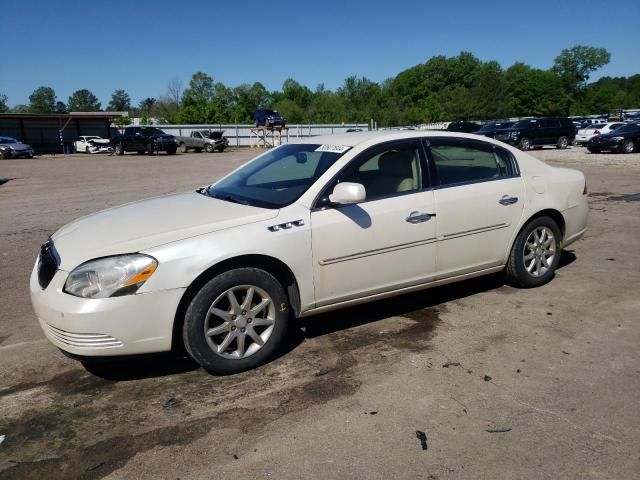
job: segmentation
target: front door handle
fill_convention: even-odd
[[[410,214],[405,220],[410,223],[419,223],[424,222],[429,220],[437,214],[433,213],[423,213],[416,211],[414,211],[410,213]]]
[[[499,203],[505,206],[514,204],[518,202],[518,197],[508,195],[504,195],[499,201]]]

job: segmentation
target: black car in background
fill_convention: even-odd
[[[509,128],[496,133],[494,139],[516,146],[522,150],[526,151],[533,147],[540,147],[546,145],[554,145],[559,149],[564,149],[574,142],[576,132],[575,127],[571,120],[565,117],[541,117],[521,120],[515,123]]]
[[[257,127],[262,126],[269,129],[275,127],[284,128],[286,124],[286,119],[275,110],[263,109],[259,109],[254,112],[254,122]]]
[[[470,122],[461,121],[457,122],[453,122],[448,125],[445,130],[448,131],[453,132],[472,133],[480,129],[482,126],[481,124],[474,122]]]
[[[609,151],[621,153],[632,153],[640,150],[640,122],[634,122],[619,126],[616,130],[609,133],[598,135],[590,139],[586,146],[590,153],[598,153],[602,151]]]
[[[167,134],[160,129],[153,127],[126,127],[122,133],[116,131],[111,140],[117,155],[122,155],[126,152],[133,151],[142,154],[154,155],[155,153],[163,151],[170,155],[175,155],[178,146],[174,136]]]
[[[516,122],[512,121],[494,121],[487,123],[480,129],[471,133],[484,136],[491,138],[494,138],[496,133],[511,127]]]

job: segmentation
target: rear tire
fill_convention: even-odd
[[[566,136],[562,136],[558,138],[556,146],[557,149],[565,149],[568,147],[569,143],[569,141],[567,137]]]
[[[153,145],[154,144],[151,143],[147,144],[146,153],[150,156],[154,155],[154,152]]]
[[[551,217],[542,216],[532,220],[521,229],[513,245],[504,273],[506,280],[510,283],[521,288],[529,288],[541,286],[552,279],[560,259],[562,234],[557,224]]]
[[[593,148],[591,148],[587,147],[588,151],[593,154],[596,154],[601,152],[600,150]]]
[[[285,337],[289,316],[289,303],[284,289],[277,279],[266,271],[254,268],[239,268],[222,273],[208,281],[192,299],[186,311],[183,329],[183,338],[186,350],[193,359],[211,373],[221,375],[233,374],[252,369],[265,363],[272,358]]]

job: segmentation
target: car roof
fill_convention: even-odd
[[[466,138],[484,141],[491,143],[498,143],[487,137],[459,132],[453,132],[442,130],[418,130],[410,131],[388,130],[383,130],[379,131],[372,131],[344,133],[292,139],[290,143],[299,143],[349,146],[354,147],[361,144],[368,143],[379,143],[389,141],[417,138],[432,137],[443,137]]]

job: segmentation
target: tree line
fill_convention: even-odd
[[[452,120],[480,120],[511,117],[555,115],[582,115],[602,113],[615,108],[640,108],[640,74],[627,77],[604,77],[589,84],[590,74],[610,62],[610,53],[604,49],[578,45],[564,50],[555,59],[552,68],[543,70],[518,62],[504,70],[496,60],[483,62],[467,51],[453,57],[435,56],[424,63],[411,67],[380,83],[358,76],[349,76],[335,92],[319,84],[314,91],[292,79],[286,80],[280,90],[269,91],[259,82],[230,88],[202,72],[194,73],[186,89],[178,78],[169,82],[165,93],[156,98],[148,96],[133,107],[130,97],[124,89],[115,89],[106,111],[129,111],[131,116],[142,117],[144,122],[151,118],[170,124],[252,123],[255,109],[270,108],[280,111],[290,123],[365,123],[374,118],[380,126],[388,126]],[[6,95],[0,94],[0,111],[43,113],[78,111],[101,111],[102,105],[90,90],[82,89],[73,93],[66,103],[59,101],[51,87],[44,86],[35,90],[29,98],[29,104],[8,108]]]

